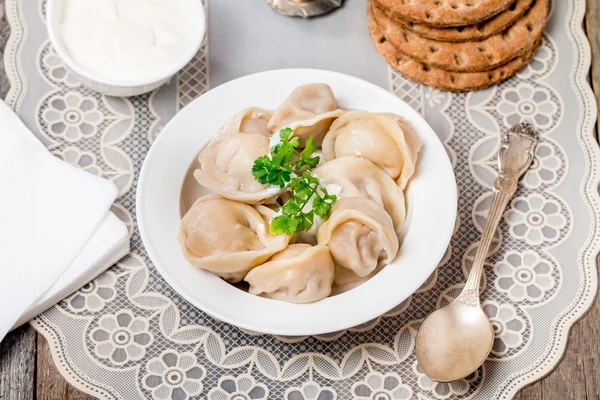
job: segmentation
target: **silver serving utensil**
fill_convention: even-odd
[[[276,11],[284,15],[306,18],[322,15],[327,13],[342,5],[342,0],[266,0],[267,4]]]
[[[435,311],[425,319],[417,335],[416,344],[417,359],[427,376],[436,381],[449,382],[468,376],[484,362],[491,350],[494,339],[494,332],[487,316],[482,309],[479,297],[479,288],[485,260],[495,231],[507,204],[516,191],[519,178],[524,174],[532,162],[537,141],[537,136],[529,123],[525,122],[512,127],[502,138],[502,144],[498,155],[499,173],[494,182],[492,202],[477,253],[465,285],[459,296],[450,304]]]

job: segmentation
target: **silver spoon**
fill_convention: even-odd
[[[435,311],[425,319],[417,335],[416,348],[417,359],[427,376],[436,381],[449,382],[468,376],[484,362],[491,350],[494,339],[494,332],[487,316],[482,309],[479,297],[479,288],[485,260],[495,231],[507,204],[517,189],[518,180],[529,167],[533,159],[537,140],[536,134],[526,121],[513,127],[502,137],[502,144],[498,155],[499,173],[494,182],[492,203],[472,268],[462,291],[452,303]]]

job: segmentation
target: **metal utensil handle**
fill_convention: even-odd
[[[479,287],[488,251],[493,239],[494,234],[506,207],[516,190],[517,184],[517,177],[508,177],[500,175],[495,179],[491,207],[489,211],[486,223],[478,249],[470,272],[464,288],[459,297],[458,300],[464,303],[475,306],[479,305]]]
[[[498,154],[499,174],[495,180],[491,206],[479,246],[470,272],[464,288],[457,300],[469,305],[479,306],[479,288],[485,260],[495,232],[504,211],[509,201],[516,191],[519,179],[529,167],[533,159],[537,141],[537,137],[531,126],[526,121],[514,126],[505,133],[502,138],[502,145]]]

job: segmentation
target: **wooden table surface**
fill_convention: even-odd
[[[93,398],[70,386],[58,372],[52,360],[47,341],[29,325],[25,325],[7,336],[0,344],[0,400],[39,399],[91,399]],[[568,399],[585,400],[600,400],[600,298],[596,298],[594,305],[590,310],[571,330],[566,351],[556,369],[543,379],[522,390],[515,398],[519,400],[563,400]],[[590,76],[597,101],[600,101],[600,0],[587,0],[586,30],[592,46],[593,56],[592,69]],[[4,13],[4,0],[0,0],[0,61],[3,59],[3,51],[10,32]],[[8,85],[3,63],[0,62],[0,98],[4,99],[8,90]]]

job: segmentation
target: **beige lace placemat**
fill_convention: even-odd
[[[70,383],[93,396],[110,399],[167,399],[206,398],[212,400],[270,399],[305,400],[348,399],[509,399],[522,387],[546,374],[556,365],[566,345],[569,327],[589,308],[597,289],[595,259],[600,241],[600,203],[597,192],[600,171],[598,146],[591,135],[597,111],[586,77],[590,63],[590,51],[581,27],[585,1],[557,1],[540,49],[531,64],[509,81],[484,91],[462,94],[451,94],[416,85],[391,72],[370,44],[363,1],[350,1],[327,17],[307,21],[282,17],[260,1],[210,0],[209,15],[210,35],[197,58],[164,87],[151,94],[128,99],[101,96],[83,87],[61,62],[48,43],[44,19],[44,1],[8,0],[6,6],[13,33],[5,53],[11,88],[7,101],[57,157],[115,182],[121,192],[112,210],[129,226],[133,252],[93,282],[31,322],[48,339],[56,365]],[[324,68],[351,74],[387,87],[424,115],[440,136],[454,165],[460,191],[459,214],[452,243],[441,265],[415,294],[382,317],[346,331],[315,337],[277,337],[247,333],[211,318],[182,299],[160,277],[145,254],[136,226],[134,199],[138,173],[151,143],[177,111],[212,86],[253,71],[294,66]],[[452,300],[469,270],[488,209],[500,131],[524,119],[533,121],[542,138],[535,159],[498,231],[486,272],[484,307],[494,326],[496,338],[489,360],[473,376],[448,384],[431,382],[415,362],[414,339],[421,320],[434,309]]]

